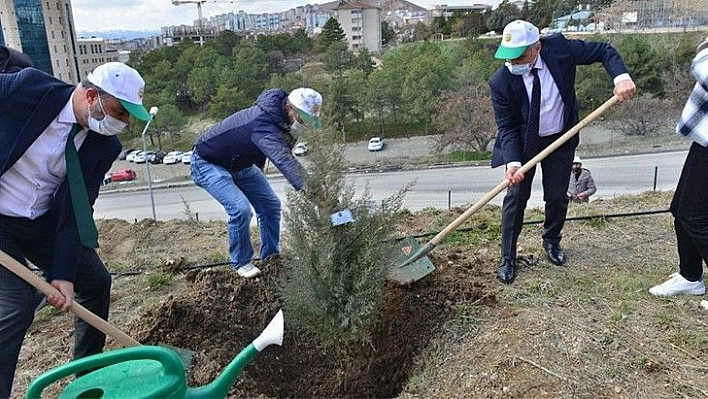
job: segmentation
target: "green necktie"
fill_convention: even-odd
[[[84,128],[79,124],[74,124],[67,140],[65,151],[65,156],[68,181],[74,213],[82,246],[89,248],[97,248],[98,244],[97,240],[98,234],[92,215],[92,209],[89,203],[88,197],[81,169],[78,153],[74,144],[74,136]]]

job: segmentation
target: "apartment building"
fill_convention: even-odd
[[[373,53],[378,53],[381,49],[381,9],[360,1],[353,1],[349,2],[341,2],[338,6],[334,8],[335,16],[346,35],[349,51],[357,52],[361,49],[364,48]]]
[[[111,50],[107,48],[106,41],[102,38],[93,38],[80,38],[77,40],[78,48],[77,58],[78,62],[79,76],[80,80],[86,78],[89,72],[90,72],[96,67],[107,62],[116,62],[120,61],[118,50]]]
[[[0,41],[7,46],[23,52],[29,56],[37,68],[62,80],[69,82],[78,83],[80,79],[79,66],[77,58],[77,43],[71,5],[70,0],[3,0],[0,4]]]

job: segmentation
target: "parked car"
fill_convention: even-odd
[[[143,163],[147,162],[150,157],[154,156],[155,152],[153,151],[148,151],[144,152],[142,151],[140,152],[134,156],[134,160],[132,160],[136,163]]]
[[[166,155],[166,152],[162,151],[157,151],[157,152],[150,156],[148,156],[148,161],[152,164],[158,164],[163,163],[163,160]]]
[[[294,148],[293,149],[293,154],[297,156],[301,156],[307,154],[309,151],[309,147],[308,143],[304,142],[299,142],[301,143],[296,144]]]
[[[379,137],[374,137],[369,140],[368,145],[368,150],[371,151],[379,151],[383,149],[384,145],[384,139]]]
[[[134,158],[137,154],[141,152],[140,150],[133,150],[126,155],[126,159],[125,160],[129,162],[134,162]]]
[[[182,158],[181,162],[184,164],[190,164],[191,162],[192,151],[187,151],[189,152],[185,152],[182,156]]]
[[[183,152],[179,151],[172,151],[168,153],[164,156],[163,163],[165,164],[173,164],[180,163],[182,160]]]
[[[134,180],[138,174],[133,170],[128,168],[124,168],[116,171],[112,171],[107,173],[104,180],[104,184],[107,184],[111,182],[130,181]]]
[[[127,156],[136,149],[130,148],[121,151],[118,157],[118,160],[126,160]]]

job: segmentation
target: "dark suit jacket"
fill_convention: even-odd
[[[579,122],[579,103],[575,93],[576,66],[602,62],[609,75],[613,78],[628,71],[621,57],[614,48],[608,43],[567,39],[559,33],[539,39],[542,45],[541,57],[547,66],[560,92],[564,105],[564,132]],[[498,130],[492,157],[491,167],[496,167],[514,161],[523,162],[523,147],[526,135],[526,123],[528,119],[529,104],[528,95],[521,76],[512,75],[503,65],[492,76],[489,81],[494,112]],[[568,144],[575,148],[579,140],[577,134]]]
[[[25,152],[53,120],[68,101],[75,87],[33,68],[26,68],[16,73],[0,74],[0,176],[4,174]],[[50,211],[56,223],[56,239],[52,265],[40,265],[47,270],[50,279],[74,280],[80,256],[82,250],[74,215],[67,180],[65,179],[55,194]],[[107,137],[90,130],[79,151],[79,157],[90,203],[94,204],[105,174],[110,168],[121,149],[121,144],[117,137]]]

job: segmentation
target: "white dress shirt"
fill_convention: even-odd
[[[11,168],[6,171],[0,178],[0,214],[7,216],[35,219],[45,214],[49,211],[54,194],[66,176],[65,149],[66,143],[73,124],[77,122],[72,105],[73,93],[72,96],[56,117]],[[77,150],[84,141],[87,135],[86,128],[75,135],[75,143]]]

